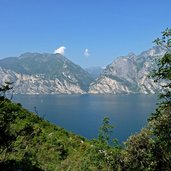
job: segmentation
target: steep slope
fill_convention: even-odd
[[[104,94],[129,93],[154,93],[158,91],[159,91],[159,84],[161,83],[154,83],[154,81],[148,77],[151,71],[156,67],[156,63],[155,60],[161,57],[166,51],[163,49],[159,47],[155,47],[153,48],[143,52],[139,55],[138,56],[132,53],[126,56],[123,56],[119,57],[115,60],[109,65],[106,68],[101,76],[94,82],[90,84],[90,86],[89,93],[96,94],[100,93]]]
[[[166,50],[156,46],[138,55],[131,53],[129,55],[116,58],[111,64],[106,67],[103,71],[99,68],[90,68],[85,71],[80,66],[76,65],[69,60],[63,56],[59,54],[51,54],[43,53],[45,54],[35,53],[26,53],[17,58],[15,57],[7,58],[0,60],[0,84],[6,81],[11,81],[15,83],[14,86],[15,93],[30,94],[70,94],[77,93],[82,94],[86,93],[95,94],[137,93],[145,93],[145,94],[158,92],[160,89],[159,85],[165,83],[155,83],[149,76],[152,70],[156,68],[156,60],[162,56],[166,51]]]
[[[154,69],[156,69],[157,65],[157,63],[158,59],[162,57],[166,52],[166,49],[164,49],[158,46],[155,47],[143,52],[139,55],[138,55],[136,60],[138,71],[138,77],[137,81],[140,93],[144,93],[146,94],[151,93],[153,94],[157,92],[161,91],[161,84],[164,84],[164,82],[159,82],[155,83],[153,79],[149,78],[149,76]]]
[[[64,79],[62,83],[58,78],[54,79],[45,79],[44,76],[40,75],[29,75],[18,73],[15,72],[10,70],[4,69],[0,67],[0,84],[2,84],[6,81],[9,81],[14,83],[14,90],[13,90],[15,94],[73,94],[71,93],[82,94],[86,92],[82,90],[78,84],[75,84],[65,80]]]
[[[98,140],[89,141],[84,138],[67,131],[44,120],[35,114],[30,112],[22,107],[21,104],[12,103],[10,100],[6,99],[2,96],[0,96],[0,128],[1,132],[0,137],[0,170],[3,171],[23,170],[24,171],[53,171],[80,170],[84,171],[91,170],[119,170],[116,168],[120,167],[118,160],[118,156],[120,156],[120,151],[118,147],[112,148]]]
[[[51,54],[43,53],[45,54],[35,53],[26,53],[17,58],[15,57],[7,58],[0,60],[0,74],[1,80],[5,81],[5,77],[9,81],[13,81],[15,84],[15,93],[25,93],[33,94],[42,93],[63,93],[67,94],[74,93],[83,93],[88,90],[89,84],[93,80],[90,75],[79,66],[74,64],[69,60],[63,56],[59,54]]]

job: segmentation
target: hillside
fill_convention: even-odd
[[[117,148],[113,148],[113,149],[97,140],[89,141],[84,138],[69,132],[65,131],[64,129],[54,125],[45,120],[44,120],[35,114],[30,112],[25,109],[19,104],[14,103],[7,99],[4,99],[1,95],[0,100],[0,128],[1,132],[0,139],[0,170],[5,171],[9,170],[12,171],[17,169],[25,171],[36,170],[52,171],[81,170],[106,170],[106,168],[110,170],[119,166],[112,164],[115,160],[115,153],[120,150]],[[106,159],[110,157],[110,162]]]
[[[42,53],[44,54],[36,53],[25,53],[18,57],[13,57],[7,58],[0,60],[0,73],[1,83],[6,81],[10,81],[15,83],[14,89],[15,93],[24,94],[66,94],[77,93],[81,94],[85,93],[88,89],[90,83],[93,79],[90,75],[79,66],[75,64],[60,54],[52,54]]]
[[[145,51],[138,55],[131,53],[126,56],[122,56],[115,59],[112,63],[108,65],[99,78],[94,82],[90,84],[89,93],[94,94],[116,94],[120,93],[120,94],[124,93],[128,94],[129,93],[142,93],[147,94],[152,93],[152,94],[156,93],[160,91],[160,84],[162,83],[155,83],[153,79],[149,77],[150,73],[155,69],[157,65],[156,60],[157,60],[163,56],[166,51],[166,50],[158,46],[157,46]]]
[[[0,60],[0,84],[2,84],[6,81],[14,82],[14,93],[19,94],[87,94],[85,93],[94,94],[126,94],[135,93],[152,94],[157,93],[161,90],[159,86],[165,82],[161,82],[155,83],[153,79],[149,77],[150,74],[157,66],[156,60],[160,59],[167,50],[158,46],[154,47],[137,55],[131,53],[125,56],[118,57],[110,64],[104,69],[97,67],[92,67],[85,70],[80,67],[69,60],[61,54],[35,53],[25,53],[18,57],[14,57],[6,58]]]

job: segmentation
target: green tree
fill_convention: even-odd
[[[12,86],[13,82],[5,82],[5,84],[0,87],[0,97],[1,97],[5,98],[6,96],[6,92],[7,92],[12,89],[14,88]]]
[[[116,140],[115,140],[113,144],[112,143],[110,140],[111,140],[111,135],[113,127],[110,123],[109,117],[104,117],[102,124],[99,129],[98,139],[95,139],[91,141],[92,144],[85,152],[86,159],[83,158],[83,163],[81,167],[81,170],[100,170],[104,171],[109,170],[115,170],[120,171],[121,169],[120,157],[121,155],[121,148]]]
[[[160,80],[164,80],[166,84],[162,86],[164,92],[161,93],[160,96],[161,99],[164,99],[164,104],[170,103],[171,101],[171,29],[168,29],[168,28],[163,32],[162,33],[162,37],[161,39],[157,38],[154,42],[155,43],[163,48],[165,48],[167,51],[164,56],[160,59],[159,58],[158,65],[158,69],[153,72],[152,77],[154,77],[156,82]]]
[[[154,79],[155,77],[155,81],[163,80],[165,83],[165,85],[162,85],[162,91],[159,96],[161,101],[155,113],[153,113],[149,120],[149,126],[153,133],[153,145],[152,152],[154,159],[156,162],[156,167],[160,170],[169,170],[171,167],[171,115],[171,29],[167,29],[163,32],[162,33],[162,37],[160,40],[159,38],[154,41],[156,44],[162,46],[162,47],[167,49],[167,51],[164,55],[159,61],[158,64],[158,68],[153,74]]]
[[[12,106],[8,106],[8,108],[5,107],[5,106],[8,101],[9,100],[5,98],[6,92],[12,89],[11,85],[13,84],[9,82],[5,82],[5,85],[2,85],[0,88],[0,133],[1,131],[0,138],[0,148],[2,151],[7,148],[9,148],[9,147],[13,140],[15,140],[15,133],[11,131],[11,123],[14,122],[15,118],[16,118],[15,114],[15,110]]]
[[[98,140],[103,143],[105,143],[109,145],[110,138],[112,131],[113,127],[114,126],[110,125],[109,117],[105,117],[103,120],[102,125],[99,129],[99,131]]]
[[[171,167],[171,109],[171,29],[167,28],[162,34],[162,38],[157,38],[154,42],[158,45],[167,50],[163,57],[158,61],[158,68],[153,72],[152,76],[155,80],[157,82],[161,80],[166,84],[162,85],[162,91],[160,94],[160,101],[158,106],[155,112],[151,116],[148,121],[148,124],[146,128],[142,129],[142,131],[136,135],[131,136],[126,143],[125,149],[123,153],[124,166],[126,170],[137,170],[142,171],[146,170],[155,171],[165,171],[165,170],[169,171]]]

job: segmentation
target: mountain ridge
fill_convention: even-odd
[[[136,54],[131,53],[126,56],[121,56],[116,58],[112,63],[108,65],[101,76],[94,82],[90,84],[89,93],[92,94],[104,94],[131,93],[143,93],[145,94],[158,92],[160,88],[160,87],[159,83],[154,83],[154,79],[153,81],[149,76],[153,69],[154,70],[156,66],[155,59],[162,57],[166,51],[166,50],[158,46],[157,46],[143,52],[139,55],[134,55]]]
[[[43,93],[43,88],[45,89],[44,92],[46,94],[52,94],[59,93],[66,94],[79,93],[84,94],[85,91],[87,91],[90,83],[93,79],[88,73],[79,66],[75,64],[63,56],[59,54],[50,54],[30,53],[26,53],[19,56],[19,58],[7,58],[0,60],[1,74],[0,72],[1,80],[5,80],[1,77],[6,75],[8,81],[17,82],[14,86],[20,87],[21,91],[16,88],[16,93],[22,92],[20,91],[27,92],[31,87],[35,91],[28,91],[28,94],[32,94]],[[27,80],[28,85],[21,85],[23,80]],[[26,91],[24,87],[28,87]],[[26,84],[25,82],[22,84]],[[41,92],[40,90],[41,87]]]
[[[164,83],[154,83],[154,80],[148,77],[151,72],[156,66],[155,60],[161,57],[167,51],[157,46],[144,51],[138,55],[130,53],[126,56],[121,56],[116,58],[111,64],[107,65],[105,69],[94,67],[84,70],[80,66],[75,64],[64,56],[60,54],[38,53],[31,53],[29,52],[22,54],[18,57],[13,57],[5,58],[0,60],[0,84],[2,84],[6,81],[14,82],[14,87],[15,93],[22,94],[87,94],[121,94],[138,93],[142,93],[146,94],[150,93],[154,94],[160,90],[160,84]]]

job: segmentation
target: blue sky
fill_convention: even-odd
[[[65,47],[64,51],[67,58],[80,65],[83,67],[94,66],[104,66],[112,62],[117,56],[126,55],[130,52],[134,52],[137,54],[152,47],[153,45],[152,41],[156,38],[161,36],[161,32],[167,27],[171,28],[171,13],[170,9],[171,5],[171,0],[0,0],[0,58],[12,56],[18,56],[25,52],[42,52],[53,53],[55,49],[60,48],[61,46]]]

